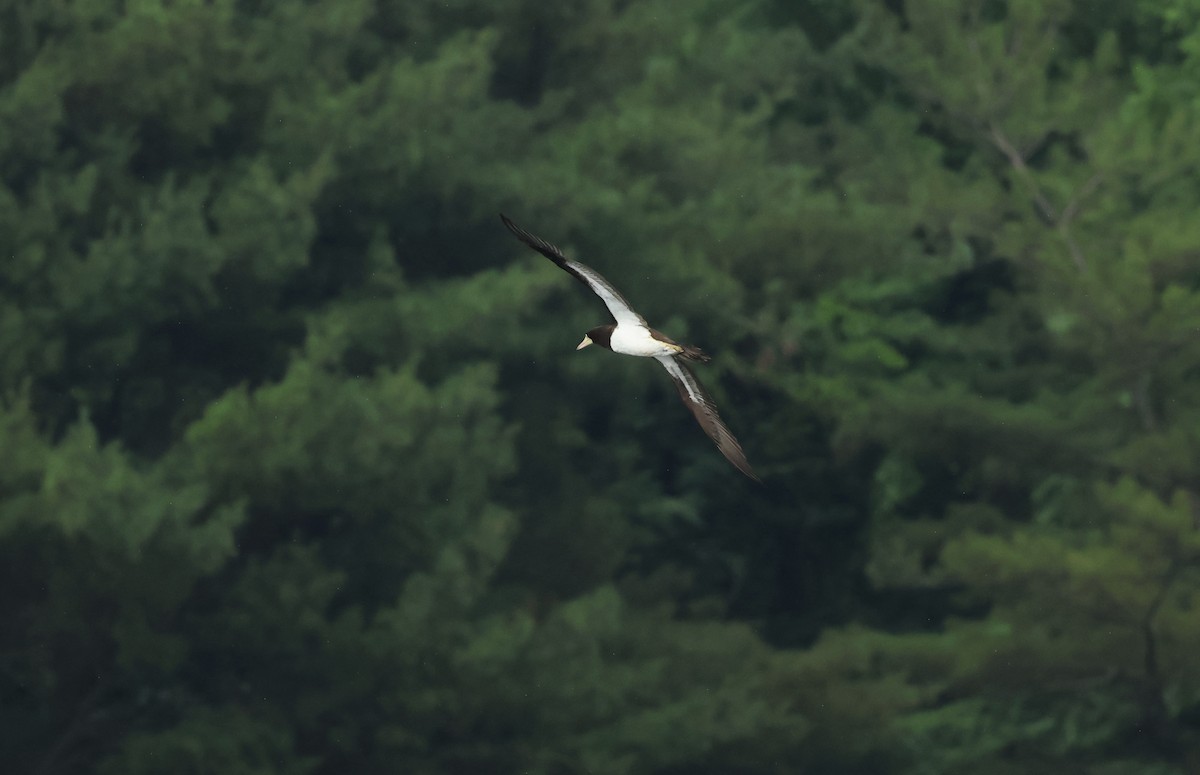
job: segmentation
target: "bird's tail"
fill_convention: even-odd
[[[682,350],[680,354],[684,359],[706,363],[712,360],[710,356],[699,348],[691,345],[681,345]]]

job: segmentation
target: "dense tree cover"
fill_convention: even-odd
[[[592,2],[325,0],[304,3],[7,0],[0,7],[0,748],[11,772],[200,773],[1185,773],[1200,767],[1200,84],[1200,2],[1039,0]],[[715,453],[652,364],[570,348],[604,313],[575,283],[502,230],[499,210],[601,269],[658,327],[717,354],[702,374],[766,482],[756,488]]]

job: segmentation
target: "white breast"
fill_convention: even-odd
[[[682,349],[678,346],[665,343],[655,339],[650,335],[649,330],[643,327],[620,324],[613,330],[610,340],[610,347],[615,352],[629,355],[647,357],[654,357],[677,354]]]

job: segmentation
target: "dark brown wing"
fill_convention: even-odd
[[[711,361],[711,357],[700,348],[690,345],[678,343],[665,334],[650,327],[649,332],[651,337],[661,342],[682,348],[679,353],[684,359],[707,363]]]
[[[526,231],[514,223],[505,214],[500,214],[501,221],[515,236],[527,245],[545,256],[585,285],[603,301],[617,324],[631,323],[638,326],[647,327],[646,321],[634,311],[628,302],[604,277],[582,263],[568,259],[558,247]]]
[[[657,360],[663,365],[674,381],[681,397],[705,432],[716,444],[721,453],[740,471],[756,481],[762,482],[751,468],[739,443],[721,419],[713,402],[691,370],[676,356],[658,356]]]

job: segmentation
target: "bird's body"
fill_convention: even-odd
[[[680,350],[679,345],[672,345],[654,338],[648,328],[627,324],[615,326],[610,337],[610,348],[614,352],[628,355],[646,357],[654,357],[674,354]]]
[[[736,439],[722,421],[711,399],[684,361],[688,360],[706,362],[711,358],[698,348],[675,342],[665,335],[649,326],[612,285],[599,274],[585,265],[567,258],[557,247],[525,231],[502,214],[501,219],[507,228],[523,242],[575,277],[601,298],[615,321],[611,324],[596,327],[588,331],[577,350],[594,344],[620,354],[655,358],[664,367],[675,383],[681,398],[703,429],[726,458],[745,475],[758,480]]]
[[[655,337],[649,328],[630,324],[615,326],[611,333],[609,344],[611,351],[621,354],[644,357],[651,357],[670,356],[681,353],[683,348],[679,345]]]

